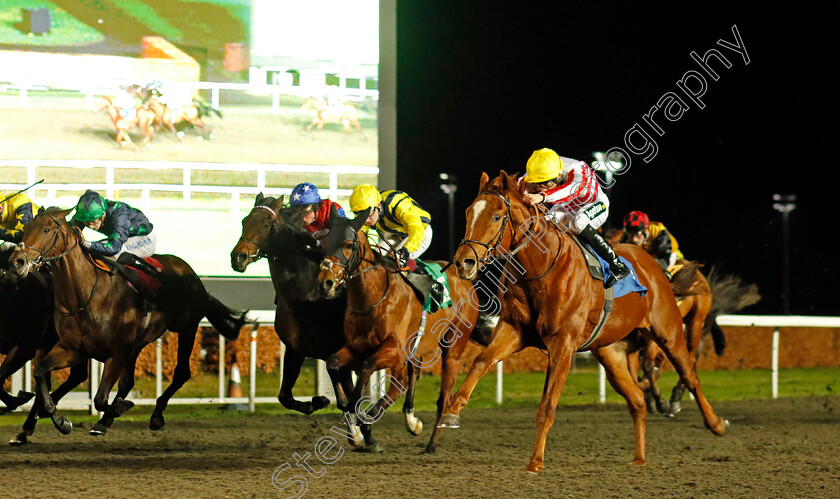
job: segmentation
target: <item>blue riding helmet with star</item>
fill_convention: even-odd
[[[290,205],[315,204],[320,203],[321,199],[317,187],[310,183],[305,182],[297,185],[291,192],[290,201]]]

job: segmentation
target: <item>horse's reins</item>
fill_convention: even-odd
[[[336,282],[336,287],[341,283],[332,267],[341,267],[344,271],[344,277],[348,280],[357,277],[366,272],[382,267],[386,269],[386,287],[381,297],[377,301],[367,308],[363,310],[354,309],[348,306],[350,312],[357,315],[366,315],[370,313],[387,297],[390,287],[390,278],[388,269],[382,266],[381,254],[377,260],[376,256],[378,255],[371,250],[374,255],[374,260],[365,260],[365,251],[360,254],[360,249],[365,250],[359,241],[358,234],[354,231],[354,240],[350,258],[346,258],[341,255],[341,258],[333,256],[337,261],[330,259],[324,259],[321,264],[321,269],[330,272]],[[372,264],[372,266],[357,272],[362,262],[367,262]],[[345,263],[341,262],[343,258]]]

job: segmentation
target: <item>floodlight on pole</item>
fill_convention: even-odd
[[[613,175],[621,171],[624,166],[624,162],[611,158],[605,160],[605,153],[601,151],[594,151],[591,155],[596,159],[591,165],[592,169],[597,172],[604,172],[606,182],[605,183],[604,189],[609,189],[613,184]],[[620,156],[620,153],[611,153],[611,155],[616,154]]]
[[[789,195],[773,194],[773,209],[782,213],[783,245],[783,313],[788,316],[791,312],[790,305],[790,252],[789,229],[789,215],[796,207],[796,195]]]
[[[457,177],[454,175],[446,173],[440,173],[439,178],[445,182],[440,185],[441,190],[447,194],[448,198],[448,229],[449,255],[453,256],[455,252],[455,235],[454,222],[455,218],[454,213],[454,196],[457,189]]]

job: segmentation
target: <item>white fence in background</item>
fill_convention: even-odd
[[[280,96],[311,97],[320,97],[324,92],[323,84],[317,85],[294,86],[290,81],[284,84],[265,84],[206,82],[168,82],[169,86],[185,88],[192,90],[210,90],[210,103],[213,108],[221,109],[220,94],[222,90],[244,92],[256,95],[272,95],[272,112],[278,115],[280,111]],[[121,86],[145,82],[121,81],[114,81],[83,88],[68,85],[67,88],[60,88],[35,82],[14,82],[0,86],[0,91],[14,90],[18,91],[18,107],[23,108],[27,107],[29,96],[33,93],[41,93],[47,91],[77,92],[85,97],[85,108],[93,108],[96,96],[113,95],[115,90]],[[348,101],[361,101],[367,98],[377,101],[379,97],[379,91],[375,89],[355,88],[347,87],[347,78],[340,78],[338,86],[343,97]]]
[[[716,319],[720,326],[747,326],[772,327],[771,379],[772,397],[778,399],[778,381],[779,327],[823,327],[840,328],[840,317],[792,316],[759,316],[721,315]],[[257,327],[251,330],[249,378],[249,393],[247,397],[231,398],[226,396],[226,381],[224,359],[225,340],[220,336],[219,349],[219,372],[218,397],[184,398],[172,398],[169,404],[204,404],[247,403],[250,410],[254,412],[256,403],[277,403],[276,397],[256,397]],[[131,399],[137,405],[155,405],[157,399],[163,392],[162,382],[161,339],[157,343],[156,384],[156,398]],[[19,370],[12,378],[12,394],[21,389],[32,392],[31,362],[27,362],[22,374]],[[91,360],[91,375],[90,400],[85,404],[94,415],[93,398],[98,387],[98,375],[101,363]],[[319,387],[318,394],[334,399],[328,384],[319,382],[319,371],[321,379],[326,378],[324,361],[318,361],[315,386]],[[274,324],[274,310],[249,311],[249,317],[260,324]],[[496,389],[496,403],[503,404],[503,363],[497,363]],[[599,364],[599,402],[606,403],[606,381],[604,369]],[[281,342],[280,366],[279,370],[282,377],[282,352],[283,346]],[[205,321],[202,326],[210,326]],[[31,407],[31,402],[24,409]]]
[[[0,183],[0,190],[13,192],[36,182],[36,169],[51,167],[81,169],[104,168],[105,181],[98,183],[42,183],[32,187],[31,192],[47,191],[39,204],[44,205],[54,204],[57,191],[74,191],[80,194],[87,189],[104,191],[106,198],[112,199],[116,190],[132,190],[141,192],[140,209],[149,209],[149,192],[156,191],[181,192],[184,201],[189,201],[192,193],[221,193],[231,195],[231,212],[234,220],[238,217],[240,195],[253,196],[260,192],[269,195],[291,194],[291,188],[266,187],[266,176],[267,172],[322,174],[329,174],[329,186],[321,191],[333,200],[351,195],[352,189],[338,189],[339,175],[356,174],[378,175],[380,168],[372,166],[331,165],[327,166],[249,163],[213,163],[158,161],[74,160],[0,160],[0,168],[12,167],[26,168],[27,180],[25,185],[5,183]],[[206,170],[244,172],[254,172],[256,176],[255,186],[194,185],[191,180],[193,170]],[[182,170],[182,180],[181,184],[139,183],[115,183],[115,173],[117,169],[170,170]]]

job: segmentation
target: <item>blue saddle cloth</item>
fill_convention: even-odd
[[[635,270],[630,262],[623,257],[619,256],[619,259],[632,270],[630,275],[616,282],[613,287],[614,298],[618,298],[632,292],[638,292],[644,297],[648,289],[640,283],[636,274]],[[603,271],[605,282],[611,275],[609,264],[593,251],[591,252],[595,255],[601,265]]]

